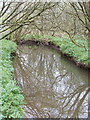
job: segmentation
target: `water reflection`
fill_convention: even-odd
[[[19,46],[18,55],[15,57],[13,67],[14,65],[14,78],[17,80],[18,84],[22,89],[23,95],[24,93],[26,105],[23,106],[25,110],[25,113],[24,111],[25,116],[30,118],[34,117],[39,118],[49,118],[47,117],[54,118],[87,118],[88,116],[88,96],[87,96],[90,90],[89,91],[88,84],[88,72],[85,70],[80,69],[75,66],[75,65],[64,58],[59,54],[54,51],[44,47],[40,47],[32,46],[34,47],[23,46]]]

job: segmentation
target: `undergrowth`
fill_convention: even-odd
[[[21,118],[22,116],[22,110],[21,106],[23,103],[23,97],[20,93],[20,89],[19,88],[16,84],[16,82],[17,81],[13,80],[12,74],[13,70],[11,57],[11,53],[16,51],[17,45],[15,43],[8,40],[1,40],[0,43],[0,56],[1,54],[0,61],[0,91],[1,89],[0,96],[0,119],[3,118],[8,118],[6,119],[13,118]]]
[[[88,45],[87,41],[79,39],[75,39],[75,43],[74,43],[68,38],[57,38],[55,37],[51,39],[51,43],[52,41],[55,45],[59,46],[61,51],[69,56],[73,57],[76,62],[77,60],[77,63],[80,63],[85,65],[88,66],[90,65],[90,61],[88,55]],[[74,44],[77,43],[78,43],[78,45]],[[78,46],[79,45],[81,46]]]
[[[51,42],[56,45],[59,46],[59,47],[61,51],[69,56],[73,57],[74,60],[78,63],[82,64],[86,66],[89,66],[90,68],[89,50],[88,52],[88,41],[82,37],[80,36],[75,36],[74,41],[73,43],[70,38],[66,36],[62,38],[58,37],[49,36],[35,35],[27,34],[25,35],[24,35],[20,38],[23,40],[44,40],[42,39],[46,40],[45,39],[49,41],[50,42]]]

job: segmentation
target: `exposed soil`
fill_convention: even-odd
[[[49,42],[45,41],[47,42],[38,40],[33,39],[35,40],[30,40],[24,41],[24,40],[17,43],[19,45],[27,45],[31,46],[35,45],[40,46],[46,46],[50,48],[54,49],[58,52],[64,57],[65,57],[71,61],[75,63],[73,64],[76,64],[78,67],[90,70],[90,67],[87,66],[83,64],[79,63],[76,61],[75,61],[73,57],[69,56],[70,55],[63,53],[64,52],[60,51],[60,47],[58,46],[57,46],[51,42]]]

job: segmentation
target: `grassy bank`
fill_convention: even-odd
[[[57,46],[58,46],[61,52],[73,58],[73,60],[77,62],[77,64],[81,64],[87,67],[90,67],[90,60],[88,54],[88,44],[87,40],[86,40],[82,37],[81,36],[77,36],[74,38],[74,42],[73,43],[69,37],[65,37],[61,38],[60,37],[46,36],[34,35],[26,34],[28,35],[23,35],[22,38],[22,40],[40,40],[38,41],[43,40],[46,42],[51,42]]]
[[[12,75],[13,70],[11,57],[11,53],[16,51],[17,45],[14,43],[10,41],[6,40],[1,40],[0,43],[0,56],[1,54],[0,61],[0,91],[1,89],[0,98],[0,118],[1,116],[0,120],[2,118],[21,118],[22,116],[22,109],[20,105],[24,102],[21,101],[23,101],[23,97],[20,93],[20,90],[18,86],[16,86],[16,82],[17,81],[13,80]]]

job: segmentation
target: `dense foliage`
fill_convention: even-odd
[[[2,56],[0,58],[0,92],[1,90],[0,99],[0,113],[1,115],[0,118],[1,116],[0,120],[2,118],[18,118],[22,117],[22,109],[20,105],[23,103],[23,97],[20,93],[20,90],[18,86],[16,86],[16,81],[14,80],[12,80],[12,74],[13,70],[11,58],[11,52],[14,52],[15,51],[17,47],[16,44],[10,41],[6,40],[1,40],[0,43],[0,53]]]
[[[75,43],[72,42],[70,38],[66,36],[67,37],[61,37],[63,38],[58,37],[48,36],[34,35],[26,34],[28,35],[24,35],[22,38],[22,39],[27,40],[32,40],[30,39],[35,40],[41,40],[45,39],[45,41],[48,40],[47,42],[49,41],[53,43],[58,46],[59,46],[59,47],[61,51],[69,56],[73,57],[74,60],[78,63],[82,64],[86,66],[90,66],[90,61],[88,55],[88,44],[87,39],[86,41],[83,37],[79,36],[76,36],[74,39],[74,41]]]

